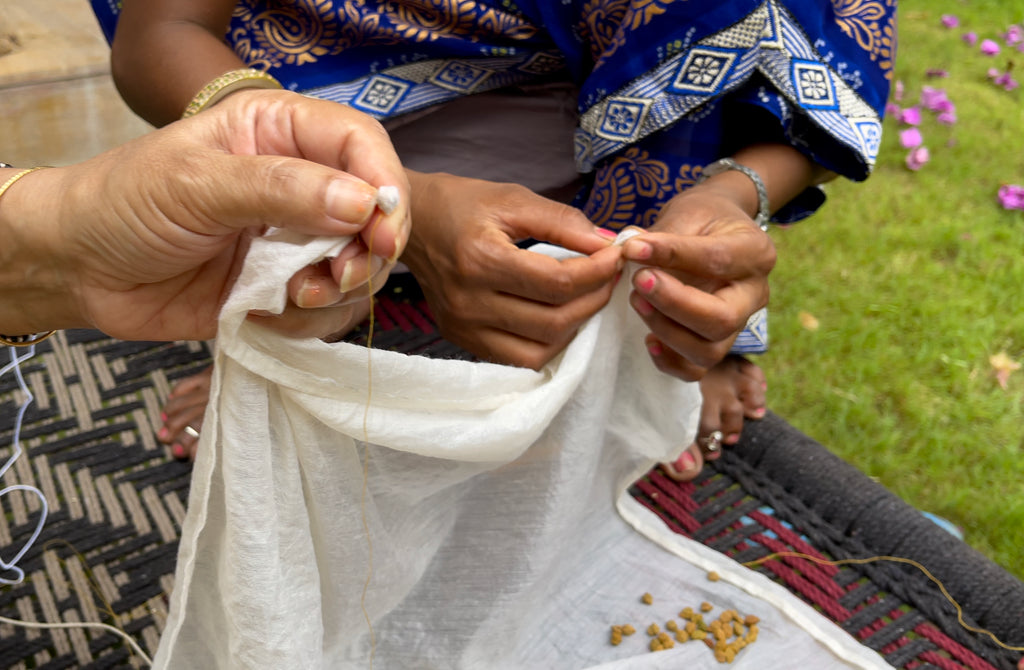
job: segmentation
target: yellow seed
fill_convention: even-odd
[[[684,627],[686,632],[692,635],[697,629],[696,623],[692,621],[688,621]]]
[[[679,643],[684,643],[690,640],[690,636],[684,631],[677,631],[675,637],[676,641],[681,642]]]
[[[725,610],[719,615],[719,620],[724,623],[731,623],[733,619],[734,610]]]
[[[704,631],[698,629],[689,633],[692,639],[699,640],[705,640],[707,637],[707,633]]]
[[[663,646],[668,641],[670,641],[670,636],[665,632],[661,632],[657,635],[657,639],[662,642]]]
[[[657,635],[660,631],[659,626],[655,623],[651,623],[647,629],[647,634],[653,637]]]
[[[665,625],[666,629],[673,632],[677,632],[679,629],[677,623],[673,620],[669,620]]]
[[[630,624],[626,624],[622,626],[622,634],[626,636],[632,635],[636,632],[634,627]]]
[[[747,615],[743,621],[746,625],[751,626],[755,625],[755,624],[759,623],[759,618],[754,615]]]
[[[641,599],[643,603],[647,605],[651,605],[653,601],[653,596],[649,593],[644,593]]]
[[[720,581],[721,577],[718,573],[714,571],[709,571],[706,578],[710,581],[715,582]]]
[[[701,611],[706,613],[712,611],[713,607],[709,602],[705,601],[701,603],[700,608]]]
[[[737,622],[733,622],[733,626],[732,626],[734,633],[737,637],[742,637],[746,632],[744,627],[741,623]]]
[[[657,638],[653,638],[650,642],[649,647],[650,651],[654,652],[655,651],[660,651],[664,649],[663,645],[661,643]]]
[[[612,625],[611,627],[611,631],[613,634],[616,633],[621,634],[622,632],[622,626],[618,625]]]
[[[667,638],[662,641],[663,648],[667,650],[667,649],[671,649],[675,647],[675,642],[671,638]]]
[[[610,637],[610,643],[614,646],[618,646],[622,641],[622,637],[621,633],[617,633],[613,632]]]
[[[689,619],[693,616],[694,612],[691,607],[687,607],[679,612],[679,616],[685,619]]]
[[[726,663],[732,663],[734,660],[736,655],[736,651],[732,649],[727,649],[724,654],[725,655]]]

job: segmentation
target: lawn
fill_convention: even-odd
[[[895,79],[903,82],[902,108],[918,103],[923,85],[943,89],[956,107],[956,123],[943,125],[932,111],[923,111],[920,130],[931,157],[917,172],[907,168],[899,133],[908,126],[888,117],[875,174],[866,183],[834,182],[828,186],[829,200],[815,217],[790,227],[773,229],[780,260],[772,276],[771,351],[760,359],[769,377],[770,408],[917,507],[944,516],[963,528],[968,542],[1019,577],[1024,578],[1024,372],[1012,368],[1024,358],[1024,212],[1004,209],[996,197],[1002,183],[1024,184],[1024,89],[1001,89],[986,73],[993,67],[1024,80],[1024,53],[1005,43],[1007,26],[1024,23],[1020,0],[907,0],[900,2],[899,41]],[[985,56],[979,47],[986,37],[1002,46],[999,55]],[[944,27],[941,15],[957,15],[960,27]],[[973,47],[961,38],[970,30],[980,38]],[[946,70],[948,77],[928,76],[928,70]],[[996,373],[1003,368],[1005,389]]]

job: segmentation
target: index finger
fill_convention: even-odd
[[[622,266],[620,249],[616,247],[607,247],[589,256],[577,256],[560,260],[545,254],[513,247],[504,259],[496,261],[493,267],[502,269],[496,272],[492,286],[496,290],[547,304],[561,305],[581,296],[602,288],[612,281]]]
[[[647,232],[627,240],[623,246],[623,258],[639,263],[698,276],[729,280],[759,275],[767,275],[776,263],[776,251],[771,238],[765,233],[752,227],[744,227],[725,234],[693,236],[654,232]]]

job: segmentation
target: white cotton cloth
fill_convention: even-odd
[[[695,436],[700,400],[698,387],[657,372],[643,345],[644,326],[627,305],[629,281],[621,281],[609,305],[585,325],[568,348],[539,372],[491,364],[410,356],[340,343],[288,339],[244,320],[249,309],[282,310],[287,279],[299,268],[338,251],[348,240],[311,239],[280,231],[253,243],[246,266],[221,316],[211,396],[196,461],[168,622],[155,659],[155,668],[326,670],[371,667],[424,669],[643,668],[718,667],[707,647],[697,642],[650,654],[644,629],[704,600],[761,618],[761,637],[738,655],[734,668],[887,667],[883,661],[773,582],[696,543],[675,534],[626,493],[627,486],[659,460],[674,459]],[[631,622],[639,632],[616,647],[609,644],[609,626]],[[708,582],[709,568],[723,574],[723,582]],[[655,596],[652,606],[639,601],[645,591]]]

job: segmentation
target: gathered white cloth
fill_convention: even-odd
[[[328,670],[372,667],[382,668],[697,668],[718,666],[705,644],[691,643],[651,654],[643,630],[703,601],[761,618],[760,639],[739,653],[734,668],[887,667],[882,660],[780,587],[701,545],[673,533],[627,494],[627,487],[659,460],[674,459],[695,436],[700,404],[699,388],[657,372],[643,345],[644,326],[627,305],[629,281],[621,281],[609,305],[585,325],[568,348],[540,371],[466,361],[427,359],[346,344],[286,338],[244,320],[249,309],[282,310],[287,279],[299,268],[338,251],[347,242],[276,231],[252,243],[246,266],[221,315],[210,404],[203,424],[168,622],[155,659],[155,668]],[[628,622],[639,630],[616,647],[609,643],[609,626]],[[706,580],[709,568],[723,574],[719,583]],[[640,601],[644,591],[655,597],[649,606]]]

